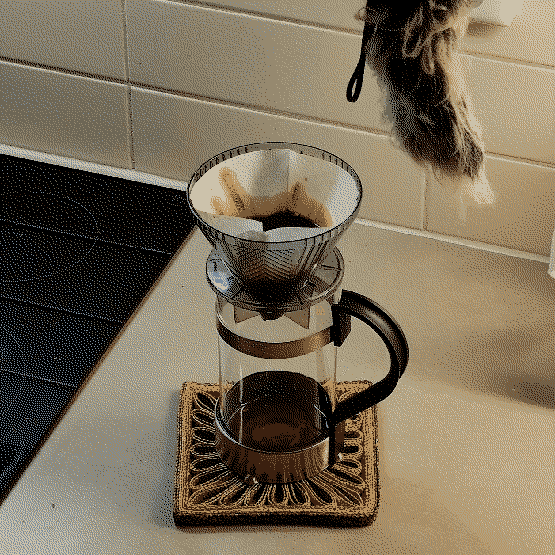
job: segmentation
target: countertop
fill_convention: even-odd
[[[180,388],[185,381],[218,382],[218,363],[213,294],[205,280],[205,262],[211,247],[197,229],[189,236],[96,367],[87,384],[0,507],[0,555],[47,553],[106,554],[339,554],[453,554],[552,555],[554,548],[555,493],[553,456],[555,417],[554,389],[555,351],[555,282],[547,276],[545,264],[355,223],[338,244],[345,260],[344,287],[368,296],[386,309],[403,328],[410,348],[410,362],[394,393],[377,406],[380,502],[376,519],[369,527],[355,529],[279,526],[176,529],[172,515],[177,445],[177,418]],[[338,381],[361,379],[378,381],[388,370],[387,350],[366,326],[353,319],[353,331],[338,353]]]

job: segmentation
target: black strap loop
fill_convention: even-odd
[[[366,19],[365,21],[359,61],[349,82],[347,90],[347,100],[350,102],[357,102],[362,87],[365,67],[366,60],[365,47],[373,32],[376,27]],[[367,0],[367,7],[369,7],[371,0]],[[353,86],[355,88],[353,94]]]
[[[347,100],[350,102],[357,102],[362,86],[365,66],[365,59],[362,59],[363,55],[361,52],[361,59],[358,64],[349,82],[347,90]],[[356,84],[354,95],[352,91]]]

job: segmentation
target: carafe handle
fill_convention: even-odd
[[[350,317],[354,316],[374,329],[386,345],[391,359],[390,369],[385,378],[368,388],[337,404],[333,416],[333,428],[345,420],[353,417],[360,412],[373,406],[388,397],[394,390],[408,363],[409,353],[408,345],[403,332],[395,320],[382,308],[376,303],[364,296],[351,291],[343,290],[340,302],[331,306],[333,319],[332,336],[335,346],[341,346],[350,331],[351,324]]]

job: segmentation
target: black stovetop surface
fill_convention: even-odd
[[[94,367],[194,227],[184,192],[0,154],[0,502],[5,498],[78,394]]]

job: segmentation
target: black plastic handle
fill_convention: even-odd
[[[340,346],[350,331],[350,316],[354,316],[374,329],[386,345],[391,359],[390,369],[385,378],[368,388],[337,404],[332,416],[334,427],[343,421],[354,416],[360,412],[373,406],[388,397],[394,390],[407,365],[409,356],[409,348],[403,332],[395,320],[381,307],[364,296],[351,291],[343,290],[340,302],[331,307],[333,316],[332,337],[336,346]]]

